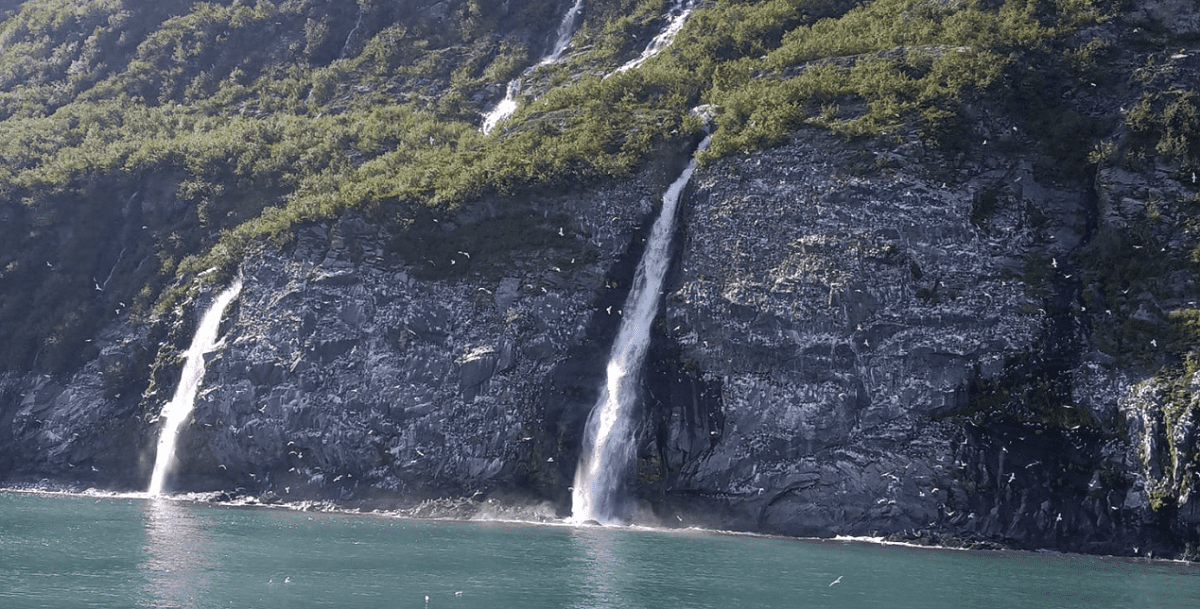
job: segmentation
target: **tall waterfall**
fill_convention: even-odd
[[[481,130],[484,134],[488,133],[509,116],[516,111],[518,104],[516,99],[520,89],[521,78],[528,74],[539,65],[544,65],[557,61],[565,50],[575,30],[577,18],[583,7],[583,0],[576,0],[572,6],[565,15],[557,31],[555,43],[550,52],[540,60],[538,64],[530,67],[523,71],[520,77],[514,79],[508,83],[505,97],[494,107],[483,115]]]
[[[185,356],[185,361],[180,382],[170,402],[164,406],[160,416],[164,421],[157,447],[156,459],[152,477],[148,491],[149,495],[162,495],[164,488],[165,477],[175,462],[176,444],[179,430],[191,414],[205,371],[204,355],[217,347],[217,337],[222,316],[226,308],[240,292],[243,283],[240,278],[217,296],[203,316]]]
[[[679,0],[670,12],[674,13],[663,30],[655,36],[639,56],[614,70],[614,74],[638,67],[644,62],[657,54],[672,43],[677,33],[682,29],[694,6],[695,0]]]
[[[678,202],[696,167],[694,158],[665,192],[660,214],[654,223],[642,258],[637,269],[633,285],[623,309],[623,318],[607,364],[606,381],[600,397],[589,415],[572,494],[572,520],[581,521],[615,522],[621,519],[618,494],[635,456],[636,443],[632,418],[634,405],[639,395],[641,373],[650,341],[650,326],[657,312],[663,280],[669,265],[669,253]],[[710,138],[704,138],[698,150],[704,150]]]

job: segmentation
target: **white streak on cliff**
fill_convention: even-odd
[[[620,73],[637,67],[660,52],[672,43],[675,37],[685,24],[693,9],[694,0],[680,1],[671,11],[679,11],[672,16],[664,29],[656,36],[652,40],[638,57],[617,68],[613,73]]]
[[[163,494],[166,475],[174,467],[178,433],[191,414],[205,373],[205,355],[218,347],[217,337],[222,316],[226,308],[240,292],[242,285],[240,277],[228,288],[217,296],[202,318],[192,342],[185,354],[185,362],[180,382],[170,402],[164,406],[160,416],[164,421],[157,447],[156,460],[148,492],[151,496]]]
[[[589,417],[573,488],[572,518],[577,521],[615,522],[621,518],[618,507],[623,479],[633,460],[636,447],[632,417],[634,405],[640,393],[640,378],[650,340],[650,326],[657,312],[664,277],[670,263],[670,250],[678,202],[696,167],[694,158],[664,194],[661,212],[653,225],[644,253],[636,272],[633,285],[623,309],[623,318],[610,354],[605,386]],[[706,137],[698,149],[703,150],[710,141]]]

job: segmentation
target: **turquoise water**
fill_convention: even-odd
[[[149,499],[0,493],[0,608],[155,607],[517,608],[802,607],[1024,608],[1051,607],[1200,607],[1200,566],[1071,555],[949,551],[852,543],[610,528],[403,520],[378,516],[236,508]]]

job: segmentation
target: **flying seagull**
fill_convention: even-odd
[[[839,576],[838,578],[829,584],[829,587],[833,587],[832,586],[841,582],[843,576]]]

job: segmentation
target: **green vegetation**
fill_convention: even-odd
[[[1163,428],[1160,438],[1166,446],[1158,456],[1158,463],[1154,464],[1160,475],[1146,481],[1151,507],[1156,511],[1176,505],[1180,497],[1186,497],[1194,486],[1194,478],[1200,474],[1200,440],[1195,432],[1196,425],[1200,423],[1200,399],[1192,386],[1192,379],[1200,369],[1200,363],[1192,353],[1183,362],[1160,369],[1155,378],[1163,404],[1160,414]],[[1194,332],[1200,320],[1200,311],[1192,310],[1183,315],[1172,316],[1175,323],[1191,326],[1189,330]],[[1155,459],[1156,455],[1143,454],[1144,459]]]
[[[1132,133],[1132,141],[1127,154],[1130,162],[1143,162],[1155,156],[1172,164],[1177,178],[1185,182],[1200,169],[1200,100],[1194,92],[1172,88],[1165,91],[1146,92],[1134,107],[1126,113],[1126,122]]]
[[[0,333],[9,341],[0,368],[68,369],[87,355],[85,339],[115,314],[152,315],[176,303],[193,277],[220,279],[254,246],[287,243],[297,226],[357,210],[404,236],[419,218],[444,214],[484,196],[500,200],[539,190],[560,190],[633,174],[665,143],[692,140],[702,125],[687,112],[703,102],[720,109],[707,159],[782,143],[799,127],[816,125],[850,137],[877,136],[915,128],[932,148],[961,148],[970,130],[966,109],[979,98],[1034,109],[1028,125],[1048,130],[1049,167],[1085,166],[1095,126],[1083,119],[1062,121],[1057,91],[1032,77],[1067,80],[1098,74],[1106,52],[1101,42],[1079,48],[1073,35],[1116,10],[1101,0],[962,0],[945,4],[911,0],[718,0],[698,7],[671,47],[638,69],[605,78],[605,74],[636,54],[662,24],[665,0],[590,0],[571,55],[558,65],[538,67],[522,77],[527,93],[514,117],[489,137],[478,132],[479,114],[497,101],[505,83],[536,62],[559,20],[553,0],[502,3],[479,0],[345,3],[331,0],[105,1],[33,0],[14,8],[0,26],[0,315]],[[1179,139],[1190,98],[1182,94],[1148,102],[1151,116],[1163,105],[1161,125],[1147,117],[1147,134],[1163,132],[1165,154],[1191,154],[1187,138]]]
[[[1018,101],[1023,93],[1018,85],[1027,62],[1056,57],[1065,46],[1064,37],[1082,26],[1103,20],[1105,12],[1098,4],[1086,2],[959,2],[946,4],[880,0],[849,11],[839,19],[827,19],[789,29],[778,37],[770,28],[779,22],[768,6],[783,14],[785,2],[781,0],[755,5],[757,17],[746,20],[761,25],[759,30],[740,37],[741,27],[731,36],[734,48],[744,49],[743,57],[714,69],[713,85],[708,100],[723,107],[710,156],[781,143],[801,123],[821,124],[848,136],[884,134],[906,125],[916,125],[932,146],[956,146],[963,131],[961,107],[984,93]],[[766,48],[752,44],[751,40],[778,41],[778,46]],[[714,16],[713,28],[719,27],[722,18]]]

